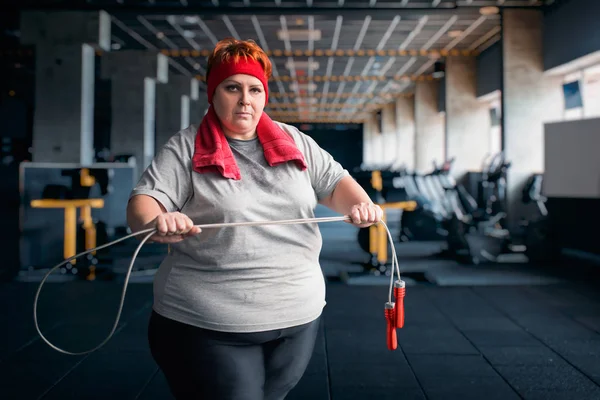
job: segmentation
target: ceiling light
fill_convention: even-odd
[[[499,13],[499,8],[495,6],[486,6],[479,9],[481,15],[487,16],[494,15]]]
[[[309,105],[316,104],[318,101],[318,99],[314,97],[306,98],[297,97],[295,100],[297,104],[302,105]]]
[[[165,38],[163,37],[165,36],[163,32],[157,32],[156,37],[159,39]]]
[[[448,32],[448,36],[452,38],[455,38],[460,36],[463,32],[462,30],[452,30]]]
[[[321,40],[321,30],[296,29],[291,29],[289,30],[277,30],[277,36],[279,40],[301,41],[316,40]]]
[[[292,67],[297,70],[312,70],[314,71],[319,69],[319,62],[313,61],[314,62],[304,61],[295,61],[291,62],[286,60],[285,67],[287,69],[291,71]]]
[[[182,35],[186,38],[194,38],[195,36],[195,32],[193,31],[188,30],[184,30],[182,33]]]
[[[116,50],[117,50],[121,49],[121,45],[118,43],[114,43],[111,45],[111,49]]]
[[[189,24],[195,24],[199,22],[199,18],[196,16],[185,16],[184,19],[185,22]]]
[[[193,66],[193,67],[195,70],[199,70],[201,66],[200,65],[199,63],[195,63]]]
[[[317,85],[314,83],[309,83],[311,84],[305,83],[299,84],[295,82],[294,82],[288,87],[293,91],[297,91],[301,89],[307,90],[311,90],[313,91],[317,89]]]

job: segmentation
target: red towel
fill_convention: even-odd
[[[201,122],[196,137],[194,154],[192,160],[192,169],[197,173],[218,172],[224,177],[229,179],[240,180],[241,174],[229,145],[220,125],[218,118],[212,106],[211,106]],[[270,118],[264,111],[257,125],[257,136],[263,147],[265,159],[271,167],[293,160],[303,172],[307,167],[304,157],[297,147],[293,139],[276,124]]]

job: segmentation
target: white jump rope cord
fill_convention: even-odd
[[[34,303],[33,312],[35,328],[42,339],[52,348],[62,353],[70,355],[83,355],[94,352],[106,344],[112,337],[117,328],[123,308],[127,287],[134,263],[141,248],[152,235],[156,232],[155,228],[144,229],[114,241],[86,251],[78,254],[67,259],[49,270],[41,281],[35,296]],[[115,321],[112,329],[108,336],[96,347],[86,351],[75,353],[64,350],[52,344],[42,333],[38,325],[37,312],[37,305],[40,293],[44,283],[51,273],[63,265],[79,257],[98,250],[108,247],[132,237],[140,235],[148,233],[141,241],[134,253],[127,272]],[[348,215],[343,217],[332,217],[269,221],[230,223],[224,223],[197,225],[200,229],[211,228],[269,225],[277,225],[300,224],[324,222],[351,221],[351,219]],[[392,271],[390,275],[390,283],[388,301],[392,303],[392,294],[395,272],[400,280],[400,273],[396,253],[391,234],[385,222],[379,221],[386,229],[391,246],[392,252]]]

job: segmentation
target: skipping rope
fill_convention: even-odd
[[[83,355],[91,353],[101,348],[111,339],[117,328],[123,308],[127,287],[133,268],[134,263],[141,248],[156,232],[156,228],[150,228],[130,234],[114,241],[80,253],[71,257],[51,268],[42,279],[35,295],[33,313],[35,327],[42,340],[55,350],[68,355]],[[106,338],[98,345],[92,349],[80,352],[70,352],[53,345],[42,333],[38,325],[37,306],[42,287],[52,272],[74,259],[87,254],[110,246],[135,236],[146,234],[137,247],[132,257],[125,279],[120,302],[112,329]],[[388,350],[397,350],[397,339],[396,328],[404,327],[404,312],[405,282],[401,280],[397,257],[391,234],[385,222],[379,221],[384,227],[391,245],[392,253],[392,270],[390,276],[388,299],[384,307],[384,314],[387,322],[386,339]],[[199,225],[195,225],[201,229],[210,228],[222,228],[248,226],[300,224],[327,222],[348,221],[352,219],[348,216],[332,217],[297,219],[272,221],[243,222],[235,223],[222,223]],[[397,273],[397,280],[393,279]]]

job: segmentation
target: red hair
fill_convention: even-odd
[[[247,61],[249,58],[259,63],[264,71],[267,80],[271,78],[272,70],[272,65],[266,53],[252,40],[238,40],[234,38],[225,38],[217,43],[212,53],[208,58],[207,71],[207,78],[210,73],[212,67],[221,63],[238,63],[241,57]]]

